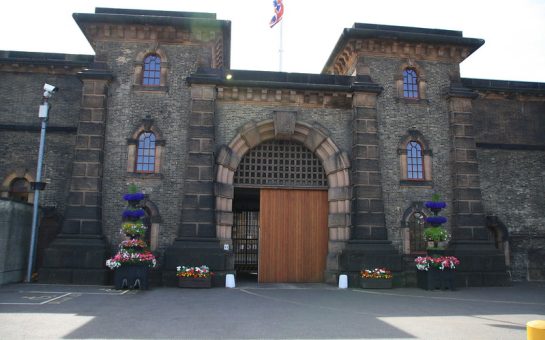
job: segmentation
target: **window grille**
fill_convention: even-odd
[[[404,70],[403,75],[403,94],[405,98],[417,98],[419,97],[418,88],[418,80],[417,75],[415,70],[409,68]]]
[[[156,139],[154,134],[151,132],[144,132],[139,135],[138,142],[137,159],[136,161],[135,172],[146,173],[153,173],[155,169],[155,143]]]
[[[159,56],[153,54],[147,56],[144,60],[144,69],[142,83],[143,85],[152,86],[160,86],[160,80],[161,60]]]
[[[235,262],[235,270],[257,270],[258,260],[258,250],[259,216],[259,212],[255,211],[235,211],[233,214],[233,224],[232,233]]]
[[[423,169],[423,165],[422,146],[418,142],[414,141],[410,141],[407,145],[407,179],[424,179]]]
[[[410,216],[408,221],[410,238],[410,252],[412,253],[426,251],[426,242],[424,238],[424,226],[425,216],[420,212],[415,212]]]
[[[327,179],[320,160],[310,151],[301,144],[285,141],[271,141],[259,145],[250,151],[241,161],[235,175],[234,181],[235,185],[246,186],[275,186],[298,187],[327,187]]]

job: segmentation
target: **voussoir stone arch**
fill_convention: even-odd
[[[257,122],[251,121],[241,127],[238,133],[229,144],[221,147],[216,158],[217,170],[215,187],[217,236],[223,244],[231,244],[231,233],[233,221],[232,214],[232,207],[234,192],[234,175],[244,155],[261,143],[277,139],[299,142],[314,153],[321,161],[328,180],[328,195],[329,213],[328,217],[329,241],[345,241],[349,239],[351,220],[351,203],[352,193],[349,174],[350,163],[348,154],[337,146],[326,129],[317,123],[310,124],[305,122],[295,120],[294,115],[292,124],[283,124],[281,127],[278,119],[270,119]]]

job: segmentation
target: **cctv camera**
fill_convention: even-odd
[[[54,93],[58,91],[58,87],[45,83],[43,89],[48,92]]]

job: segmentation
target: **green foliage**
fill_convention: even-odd
[[[441,201],[441,198],[439,194],[435,193],[432,196],[432,201],[437,202]]]
[[[138,192],[138,186],[136,184],[132,183],[128,185],[128,193],[130,194],[134,194]]]
[[[446,230],[444,228],[440,227],[429,227],[424,230],[424,236],[427,242],[428,241],[432,241],[437,242],[446,241],[448,238],[448,234]]]

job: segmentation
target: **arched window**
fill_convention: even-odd
[[[406,68],[403,72],[403,97],[408,98],[418,99],[419,97],[418,82],[418,78],[417,74],[415,70],[411,68]]]
[[[432,156],[433,154],[428,141],[417,129],[409,129],[407,134],[401,137],[398,146],[398,154],[400,158],[400,183],[402,186],[427,187],[433,185],[432,178]]]
[[[142,85],[149,86],[157,86],[161,85],[161,59],[158,55],[154,54],[149,54],[151,55],[146,56],[144,60],[143,70]]]
[[[156,143],[156,138],[154,132],[142,132],[138,138],[138,145],[136,162],[135,167],[135,172],[142,173],[155,173]]]
[[[419,180],[424,179],[423,161],[422,146],[418,142],[414,141],[410,141],[406,146],[407,154],[407,179],[412,180]]]
[[[425,216],[422,212],[419,211],[412,213],[408,220],[409,236],[410,250],[409,248],[411,254],[426,251],[426,243],[424,237]]]
[[[28,202],[30,184],[24,177],[19,177],[12,180],[9,186],[9,190],[8,197],[14,200],[24,202]]]
[[[140,177],[142,176],[147,177],[159,174],[161,169],[161,161],[164,148],[166,143],[162,136],[163,135],[154,122],[151,116],[146,116],[141,122],[133,131],[127,141],[128,147],[127,172],[136,174]]]

